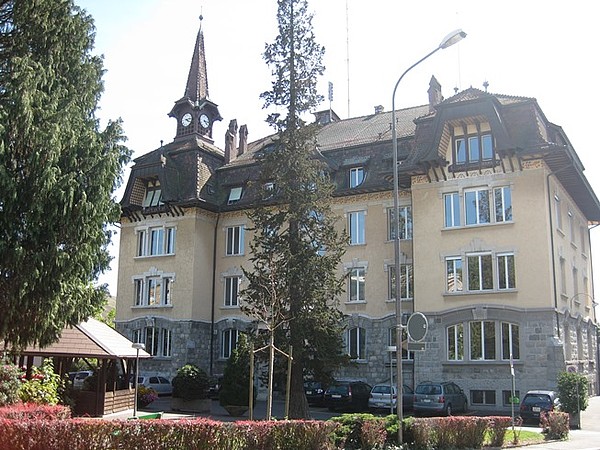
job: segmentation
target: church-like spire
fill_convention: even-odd
[[[197,105],[203,100],[209,98],[208,91],[208,87],[206,63],[204,44],[204,37],[202,27],[203,16],[199,15],[200,25],[197,36],[185,91],[184,97],[190,100],[193,104]]]

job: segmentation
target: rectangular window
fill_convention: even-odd
[[[239,336],[239,330],[230,328],[223,331],[221,337],[222,337],[221,344],[221,357],[226,359],[231,357],[232,351],[236,348]]]
[[[143,305],[144,301],[144,280],[142,279],[137,279],[135,280],[134,281],[134,294],[135,300],[134,305],[139,306]]]
[[[493,158],[493,142],[492,135],[490,134],[485,134],[481,136],[482,154],[482,159],[485,160],[492,160]]]
[[[576,231],[575,226],[573,213],[570,210],[568,213],[569,226],[571,243],[575,244],[576,240]]]
[[[226,232],[226,255],[230,256],[235,255],[239,255],[243,254],[244,248],[244,226],[240,224],[239,226],[227,227]]]
[[[356,211],[348,214],[348,223],[350,239],[350,244],[352,245],[365,244],[365,211]]]
[[[389,327],[388,330],[388,345],[396,347],[397,339],[397,331],[396,327]],[[408,351],[404,348],[402,348],[402,360],[414,360],[414,351]],[[402,341],[403,343],[407,342],[408,336],[406,329],[402,329]],[[392,358],[395,359],[397,358],[397,353],[392,351]]]
[[[476,135],[475,137],[470,137],[468,140],[468,148],[469,162],[477,162],[480,160],[480,156],[479,139]]]
[[[492,254],[476,254],[474,255],[467,255],[468,285],[468,290],[473,291],[491,290],[494,288],[493,277]]]
[[[134,286],[135,306],[167,306],[172,304],[171,292],[172,288],[173,278],[168,276],[155,276],[153,277],[140,278],[134,280]]]
[[[136,233],[137,237],[136,256],[146,256],[146,250],[147,246],[146,242],[147,234],[146,230],[140,230]]]
[[[401,299],[413,299],[413,266],[410,264],[400,264],[400,293]]]
[[[396,278],[396,273],[395,266],[388,266],[388,299],[391,300],[395,300],[396,292],[396,284],[395,286]]]
[[[242,196],[242,192],[243,188],[241,187],[234,187],[230,189],[230,190],[228,198],[228,205],[234,204],[240,200]]]
[[[171,330],[163,328],[161,330],[162,352],[162,356],[165,357],[170,357],[171,355],[172,341],[172,335]]]
[[[501,324],[502,338],[502,360],[510,360],[512,355],[512,359],[516,360],[520,359],[519,332],[519,325],[504,322]]]
[[[160,183],[158,179],[154,179],[152,180],[148,180],[146,184],[146,191],[144,199],[142,205],[143,208],[150,207],[154,207],[159,206],[163,204],[161,196],[161,188]]]
[[[562,216],[561,201],[559,196],[555,194],[554,200],[555,198],[555,211],[556,227],[561,230],[562,230],[563,226],[562,225]]]
[[[237,276],[230,277],[225,277],[225,293],[224,306],[238,306],[239,302],[238,298],[240,281],[241,281],[241,277]]]
[[[455,150],[455,164],[463,164],[467,163],[472,164],[493,160],[494,156],[493,138],[491,134],[487,133],[468,137],[468,138],[461,137],[454,140]]]
[[[147,295],[147,299],[146,304],[150,306],[159,304],[161,296],[161,284],[159,278],[148,278],[147,281],[148,286]]]
[[[364,268],[354,268],[350,270],[349,283],[349,302],[362,302],[366,301],[365,296],[365,276],[366,272]]]
[[[466,225],[472,225],[477,224],[490,223],[489,191],[488,189],[477,189],[473,190],[465,191],[464,197],[465,217],[465,221]]]
[[[562,294],[566,295],[567,290],[566,281],[566,261],[564,257],[560,257],[560,262],[559,260],[560,268],[561,292]]]
[[[446,228],[453,227],[457,227],[461,225],[460,214],[460,209],[459,194],[456,192],[444,194],[444,217],[445,221],[444,224]]]
[[[586,231],[585,227],[581,225],[580,228],[580,238],[581,252],[582,254],[586,254]]]
[[[146,229],[137,231],[136,256],[155,256],[175,253],[175,247],[176,227],[162,227],[153,227]]]
[[[471,404],[480,405],[496,405],[496,392],[493,390],[471,390]]]
[[[135,342],[145,342],[145,350],[153,356],[160,357],[171,357],[172,341],[172,335],[171,330],[159,327],[147,327],[140,330],[134,330],[134,336]]]
[[[411,208],[410,206],[400,206],[399,209],[400,222],[399,223],[400,239],[403,240],[408,239],[412,239],[412,232],[413,228]],[[388,240],[395,240],[396,232],[396,228],[394,208],[388,208]]]
[[[164,250],[164,228],[151,228],[150,231],[150,255],[158,255],[163,254]]]
[[[165,253],[168,254],[174,254],[175,252],[176,228],[172,227],[168,227],[170,228],[166,228],[166,238]]]
[[[495,334],[495,323],[490,321],[479,321],[470,323],[470,360],[494,360],[496,357]]]
[[[507,186],[502,187],[494,188],[494,190],[495,222],[503,222],[512,221],[512,210],[511,189]]]
[[[503,390],[502,392],[503,406],[511,406],[512,402],[511,401],[512,395],[512,391],[508,390]],[[514,404],[518,407],[519,403],[520,393],[520,391],[516,390],[514,394],[515,402]]]
[[[456,154],[456,160],[455,160],[457,164],[461,164],[466,163],[467,159],[466,143],[464,138],[459,138],[455,140]]]
[[[365,351],[366,343],[366,332],[364,328],[356,327],[348,330],[348,353],[351,359],[360,360],[364,360],[366,355]]]
[[[447,359],[450,361],[462,361],[464,358],[464,333],[463,324],[456,324],[447,328]]]
[[[515,280],[515,269],[514,254],[497,254],[498,276],[498,289],[502,290],[509,289],[515,289],[516,285]]]
[[[462,259],[459,257],[450,257],[446,259],[447,283],[447,292],[458,292],[463,291],[463,279]]]
[[[349,186],[350,188],[354,188],[362,184],[364,180],[364,169],[361,167],[358,167],[350,169],[349,176]]]

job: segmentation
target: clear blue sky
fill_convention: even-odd
[[[482,2],[478,0],[411,2],[384,0],[308,0],[315,15],[314,24],[317,41],[326,47],[326,73],[318,85],[326,97],[328,80],[334,83],[333,109],[343,118],[371,114],[376,104],[391,110],[391,95],[396,80],[405,69],[436,47],[445,35],[453,29],[462,28],[469,36],[460,44],[438,53],[410,73],[399,88],[396,100],[397,108],[425,104],[429,79],[433,74],[440,81],[445,98],[453,95],[455,86],[461,90],[471,86],[482,89],[484,80],[489,82],[489,92],[536,98],[549,120],[563,127],[586,168],[586,174],[595,191],[600,194],[600,174],[596,108],[600,103],[596,49],[598,42],[595,2],[525,1]],[[224,120],[214,130],[215,143],[222,147],[225,129],[231,118],[248,125],[250,141],[271,132],[264,122],[267,112],[263,110],[258,94],[270,88],[271,75],[261,56],[265,43],[272,42],[276,32],[276,0],[74,0],[95,17],[97,30],[96,51],[105,55],[105,90],[99,114],[102,119],[122,117],[130,146],[138,156],[159,147],[160,141],[171,142],[175,133],[175,120],[166,117],[174,102],[183,95],[201,12],[203,16],[210,97],[219,107]],[[116,294],[116,258],[112,271],[100,280],[109,283],[112,295]],[[593,250],[600,256],[599,231],[593,230]],[[600,264],[596,264],[596,284],[600,283]],[[117,256],[117,245],[111,251]]]

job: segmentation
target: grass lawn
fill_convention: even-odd
[[[546,437],[543,433],[538,432],[523,430],[514,430],[518,440],[517,442],[517,446],[529,445],[534,444],[543,443],[546,441]],[[513,433],[512,429],[508,429],[506,432],[504,445],[503,448],[509,448],[513,447]]]

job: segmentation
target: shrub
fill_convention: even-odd
[[[19,388],[21,383],[19,379],[20,371],[16,365],[12,364],[4,364],[0,366],[0,406],[10,405],[19,401]]]
[[[44,404],[55,405],[59,403],[60,399],[59,391],[64,388],[64,384],[59,375],[55,373],[52,360],[48,358],[43,361],[41,368],[33,366],[30,379],[25,378],[25,374],[22,374],[21,380],[22,382],[19,391],[19,397],[24,402],[30,402]]]
[[[348,449],[376,448],[385,444],[388,436],[387,432],[386,419],[367,414],[355,413],[357,414],[344,414],[329,420],[337,425],[332,435],[333,440],[336,447]]]
[[[543,430],[549,439],[559,439],[563,440],[567,439],[569,431],[569,414],[565,412],[551,411],[540,416],[540,424]]]
[[[249,406],[250,358],[250,348],[245,335],[241,334],[236,347],[228,360],[224,370],[223,378],[219,395],[219,402],[223,407],[232,406]]]
[[[561,372],[558,376],[558,395],[560,403],[560,410],[571,414],[575,414],[586,409],[588,405],[587,387],[588,381],[585,375],[578,373]]]
[[[62,420],[71,418],[71,411],[69,407],[61,405],[49,405],[30,403],[17,403],[12,405],[0,408],[0,418],[16,420]]]
[[[138,407],[143,407],[147,406],[158,398],[158,394],[154,389],[147,387],[143,385],[139,385],[137,392],[137,401]]]
[[[493,447],[501,447],[503,446],[506,434],[506,431],[512,422],[510,417],[500,416],[491,416],[493,417],[488,417],[489,423],[488,425],[490,434],[490,445]]]
[[[172,396],[188,400],[201,399],[208,398],[209,378],[205,371],[196,366],[191,364],[187,364],[178,370],[176,376],[172,379],[173,391]]]

